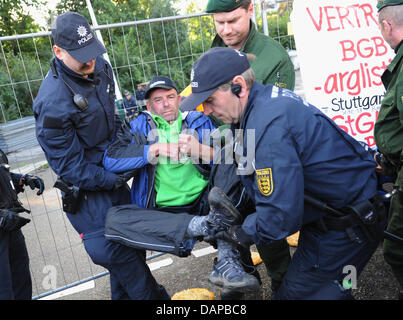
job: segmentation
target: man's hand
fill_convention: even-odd
[[[179,146],[180,154],[189,156],[193,159],[201,159],[204,163],[208,163],[212,160],[214,153],[214,149],[207,145],[200,144],[196,137],[192,135],[188,134],[179,134],[178,144]]]
[[[148,159],[150,163],[155,164],[158,162],[158,157],[161,156],[168,158],[175,162],[178,162],[179,158],[179,148],[178,143],[155,143],[150,146],[148,153]]]
[[[37,193],[37,195],[41,195],[43,192],[45,188],[44,181],[40,178],[36,176],[33,176],[29,174],[25,174],[27,175],[22,176],[21,180],[24,185],[29,186],[33,191],[35,188],[39,189]]]
[[[221,239],[227,242],[234,244],[238,246],[239,245],[243,247],[248,249],[253,243],[253,242],[247,234],[243,231],[241,226],[240,225],[236,225],[231,227],[228,231],[220,231],[212,235],[207,236],[204,240],[208,242],[210,242],[214,239]]]

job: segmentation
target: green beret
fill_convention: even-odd
[[[377,4],[378,12],[383,8],[387,6],[390,6],[399,5],[403,4],[403,0],[379,0]]]
[[[206,8],[206,12],[208,13],[229,12],[234,10],[241,6],[246,0],[209,0]]]

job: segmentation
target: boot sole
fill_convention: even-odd
[[[240,223],[242,221],[242,217],[238,210],[234,207],[231,201],[228,197],[221,189],[217,187],[213,187],[210,191],[208,195],[208,202],[214,202],[218,203],[231,213],[234,218]],[[216,195],[219,194],[218,198]]]

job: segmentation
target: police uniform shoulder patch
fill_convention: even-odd
[[[273,180],[272,169],[270,168],[267,168],[263,169],[257,169],[256,172],[256,176],[258,188],[262,195],[267,196],[269,196],[273,191]]]
[[[274,85],[278,87],[285,88],[287,87],[287,84],[286,83],[276,82]]]

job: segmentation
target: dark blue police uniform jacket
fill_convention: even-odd
[[[304,203],[305,192],[335,208],[342,208],[370,198],[377,194],[377,180],[375,170],[376,165],[370,153],[319,110],[288,90],[269,85],[265,86],[255,82],[251,90],[249,98],[239,126],[244,129],[243,142],[235,145],[235,152],[244,156],[245,162],[239,161],[238,167],[242,182],[251,198],[255,200],[256,212],[246,217],[242,229],[259,245],[268,244],[301,230],[299,249],[301,253],[294,256],[300,260],[292,264],[283,284],[287,287],[280,298],[321,298],[330,299],[339,298],[334,292],[320,297],[314,295],[319,287],[323,287],[318,275],[312,275],[312,279],[305,278],[300,287],[292,287],[301,275],[301,266],[305,264],[306,270],[320,269],[322,278],[339,280],[341,272],[339,263],[355,264],[359,272],[374,250],[365,240],[356,246],[342,232],[337,237],[333,231],[326,233],[303,227],[327,214]],[[254,138],[255,156],[246,156],[252,149],[247,150],[248,142],[248,130],[254,130]],[[354,260],[354,255],[363,259],[359,266]],[[319,253],[319,244],[323,247]],[[315,282],[319,283],[315,290]]]
[[[49,165],[63,180],[84,190],[84,196],[76,214],[66,213],[71,223],[78,233],[83,234],[84,244],[87,251],[94,263],[102,265],[110,271],[112,299],[163,299],[169,298],[164,289],[159,287],[145,263],[143,254],[145,253],[111,243],[103,237],[106,212],[112,206],[130,203],[130,193],[128,188],[113,190],[116,177],[114,173],[106,171],[102,166],[102,158],[107,145],[112,141],[121,124],[119,117],[115,115],[113,74],[110,66],[101,56],[96,59],[94,77],[86,79],[68,69],[63,62],[55,58],[55,63],[44,79],[34,103],[34,114],[36,121],[36,134],[38,141],[45,153]],[[60,77],[70,85],[74,92],[85,96],[88,101],[88,110],[80,111],[73,101],[73,94],[63,82]]]
[[[115,115],[113,75],[110,66],[100,56],[96,61],[93,79],[85,79],[71,71],[57,58],[55,65],[58,76],[54,77],[55,71],[50,70],[43,82],[34,103],[34,115],[36,119],[36,133],[38,141],[44,151],[49,164],[56,174],[65,181],[85,190],[86,195],[76,215],[68,214],[69,219],[77,231],[86,237],[95,232],[103,229],[105,212],[108,208],[114,204],[129,202],[128,194],[123,190],[116,192],[111,192],[114,186],[116,175],[105,170],[101,165],[104,150],[111,141],[120,125],[120,119]],[[88,109],[82,113],[73,102],[72,93],[60,78],[61,76],[73,89],[77,93],[82,94],[88,101]]]

